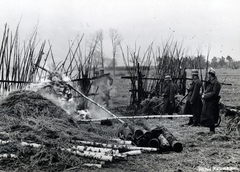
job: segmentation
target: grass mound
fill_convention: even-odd
[[[95,124],[78,124],[72,120],[70,115],[69,115],[61,108],[39,94],[32,91],[17,91],[12,93],[0,102],[0,140],[6,142],[0,146],[0,155],[4,154],[8,154],[8,157],[0,159],[0,170],[13,171],[40,171],[44,170],[51,171],[62,171],[65,169],[72,168],[78,166],[80,169],[82,164],[87,162],[90,163],[95,160],[79,157],[60,150],[70,148],[74,145],[73,140],[77,140],[96,141],[105,143],[109,143],[110,138],[114,138],[116,129],[109,129],[109,127]],[[31,146],[22,146],[21,142],[34,143],[41,145],[40,147],[35,148]],[[14,154],[18,158],[11,158],[10,154]]]
[[[56,105],[47,99],[43,97],[39,94],[33,91],[22,90],[20,91],[16,91],[9,94],[9,96],[4,99],[0,102],[0,108],[5,112],[3,113],[9,115],[7,116],[18,117],[37,117],[42,116],[47,117],[62,118],[67,116],[66,112],[61,108],[60,107],[56,107]]]

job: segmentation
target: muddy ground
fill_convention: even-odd
[[[220,126],[216,128],[216,135],[208,135],[209,129],[204,127],[192,127],[185,124],[189,121],[187,118],[164,119],[144,120],[149,126],[162,125],[169,129],[183,144],[184,147],[182,152],[178,153],[172,152],[168,152],[163,154],[155,153],[144,153],[140,155],[130,156],[127,161],[114,162],[107,164],[101,169],[94,169],[85,168],[84,171],[135,171],[139,172],[144,171],[148,172],[153,171],[171,172],[175,171],[179,172],[182,171],[186,172],[199,171],[240,171],[240,137],[234,133],[235,134],[226,134],[227,118],[221,113],[222,119]],[[130,99],[130,92],[128,91],[130,88],[130,84],[128,80],[121,79],[121,75],[114,77],[114,89],[112,92],[112,97],[109,109],[117,115],[129,115],[125,108],[129,105]],[[229,82],[235,84],[232,86],[223,86],[221,92],[222,99],[221,100],[224,104],[231,105],[239,105],[240,93],[238,83],[240,86],[239,76],[232,75],[231,77],[225,75],[240,73],[239,71],[225,70],[226,71],[220,70],[216,72],[224,76],[219,76],[219,80],[222,82]],[[78,169],[69,169],[69,171],[74,171]],[[121,71],[120,74],[124,74],[124,71]],[[115,126],[111,126],[110,129]]]

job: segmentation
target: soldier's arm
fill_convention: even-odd
[[[217,97],[219,94],[221,87],[220,83],[216,82],[215,84],[214,82],[213,91],[212,92],[206,93],[204,95],[204,99],[212,99],[217,98]]]

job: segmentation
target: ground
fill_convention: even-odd
[[[164,154],[154,153],[144,153],[140,155],[130,156],[127,161],[123,161],[115,162],[105,165],[105,167],[101,169],[92,169],[86,168],[85,171],[122,171],[160,171],[165,172],[182,171],[186,172],[199,171],[240,171],[240,138],[237,134],[227,135],[226,132],[227,118],[221,113],[222,119],[220,126],[216,128],[216,134],[211,136],[206,134],[209,132],[209,128],[187,126],[188,118],[176,118],[172,120],[168,119],[150,120],[145,121],[149,126],[162,125],[169,129],[183,144],[184,147],[181,153],[169,152]],[[221,96],[221,101],[225,104],[238,106],[240,102],[240,90],[238,84],[240,85],[240,76],[236,75],[240,72],[237,70],[229,70],[223,69],[217,71],[220,82],[231,83],[234,85],[230,86],[222,85]],[[121,79],[120,74],[114,77],[114,82],[111,103],[109,109],[117,115],[126,115],[126,108],[129,104],[130,100],[130,91],[129,93],[130,86],[128,80]],[[121,71],[121,75],[127,72]]]
[[[101,169],[95,168],[82,167],[79,163],[66,169],[65,172],[86,171],[101,171],[105,172],[120,171],[127,171],[148,172],[150,171],[175,172],[212,171],[240,171],[240,136],[235,133],[227,134],[227,126],[228,118],[221,112],[222,121],[219,127],[216,128],[216,135],[208,135],[209,129],[202,127],[193,127],[186,125],[188,118],[158,119],[133,120],[130,122],[137,123],[142,122],[151,128],[157,125],[164,126],[183,144],[183,152],[177,153],[172,151],[164,153],[141,153],[143,154],[128,157],[127,161],[115,161],[110,163],[106,163]],[[130,105],[130,85],[129,80],[121,79],[121,75],[127,75],[126,71],[118,71],[116,76],[112,76],[114,80],[113,87],[111,94],[111,102],[108,110],[118,116],[126,116],[132,113],[127,107]],[[85,123],[78,126],[79,130],[75,130],[74,126],[71,125],[74,130],[67,126],[67,130],[72,132],[60,132],[66,134],[64,136],[74,135],[75,137],[77,131],[82,131],[81,140],[90,139],[87,141],[96,141],[101,142],[100,138],[109,140],[115,137],[115,133],[121,124],[117,121],[113,121],[113,126],[107,126],[96,124],[92,124]],[[221,102],[227,105],[239,106],[240,98],[240,83],[238,74],[239,70],[229,70],[223,69],[217,71],[220,82],[231,83],[233,86],[223,85],[221,91]],[[75,156],[73,157],[82,163],[90,160],[76,156]],[[100,137],[94,137],[96,133]],[[52,121],[43,120],[47,123]],[[55,128],[58,123],[54,123]],[[54,146],[52,150],[57,150]],[[65,158],[63,163],[66,164]],[[47,165],[44,169],[49,168]],[[20,135],[24,135],[21,131]],[[53,129],[50,127],[46,129]],[[88,132],[82,132],[86,130]],[[50,132],[46,132],[47,135]],[[30,166],[28,169],[32,169]]]

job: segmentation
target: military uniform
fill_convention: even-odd
[[[170,82],[165,82],[163,88],[163,98],[164,96],[163,102],[164,100],[163,113],[165,114],[172,115],[175,108],[175,91],[174,86],[171,80],[171,77],[170,76],[166,76],[165,79],[165,81],[169,81]]]
[[[204,93],[203,103],[202,118],[201,117],[202,123],[203,125],[208,126],[214,125],[214,116],[216,116],[217,112],[219,115],[219,104],[218,106],[219,98],[220,100],[219,94],[221,87],[220,83],[218,81],[216,77],[215,79],[208,83],[207,84],[206,89]]]
[[[204,93],[202,97],[203,99],[203,106],[201,120],[202,125],[209,127],[210,127],[210,131],[216,132],[215,131],[215,124],[214,124],[216,119],[213,119],[219,116],[219,102],[220,98],[219,94],[221,89],[221,85],[218,81],[216,76],[214,77],[206,84],[206,88]],[[214,74],[215,75],[215,71],[212,71]]]
[[[202,84],[199,78],[194,80],[193,81],[191,84],[189,89],[188,90],[188,95],[187,100],[184,111],[185,114],[193,114],[193,117],[191,117],[188,124],[191,125],[192,123],[195,127],[196,126],[200,124],[200,119],[202,111],[202,102],[200,92],[200,90],[202,86]],[[193,69],[192,72],[192,76],[198,76],[198,71],[197,69]]]
[[[198,125],[200,123],[200,119],[202,111],[202,102],[200,94],[200,89],[202,86],[202,84],[200,80],[198,78],[197,80],[192,82],[191,87],[189,89],[188,100],[186,100],[190,103],[193,116],[193,123],[194,125]]]

